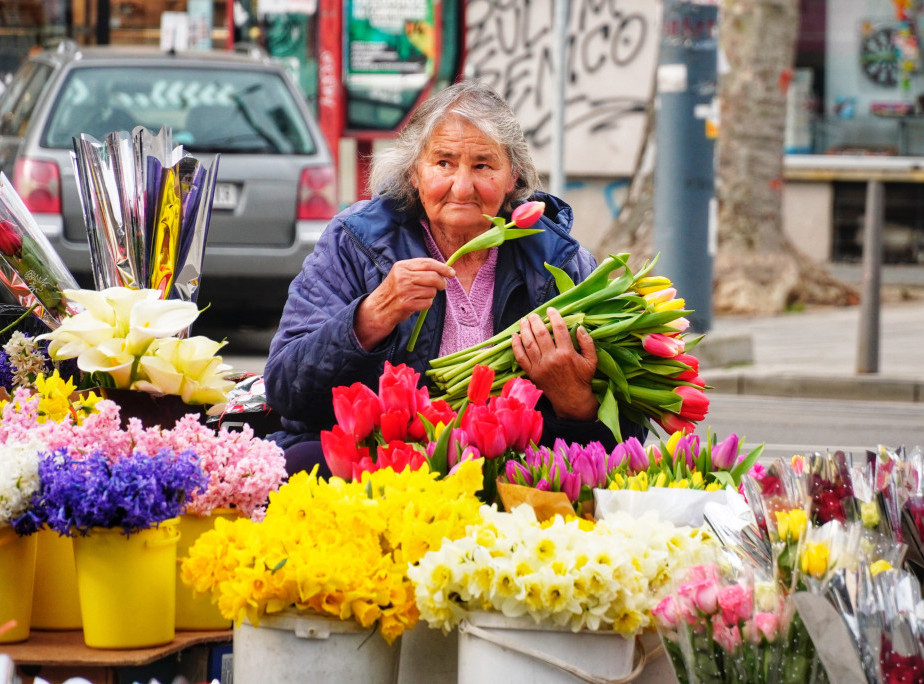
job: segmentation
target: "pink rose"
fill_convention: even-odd
[[[719,590],[717,600],[723,619],[727,624],[732,625],[748,619],[752,615],[753,591],[751,587],[739,584],[733,584],[726,586]]]
[[[697,580],[682,585],[677,591],[678,595],[684,598],[701,614],[710,615],[714,613],[718,610],[718,602],[717,602],[719,586],[715,580],[709,579]]]
[[[659,627],[666,629],[675,629],[682,617],[677,599],[674,595],[669,595],[660,602],[651,611],[652,616],[654,617]]]
[[[726,652],[731,653],[735,651],[741,644],[741,634],[737,625],[728,626],[718,615],[712,619],[713,629],[713,638]]]
[[[746,622],[743,628],[744,635],[751,643],[758,643],[763,639],[769,642],[774,641],[779,634],[780,624],[780,619],[777,614],[766,612],[760,612],[755,614],[753,620]]]

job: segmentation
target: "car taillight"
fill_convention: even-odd
[[[59,168],[55,162],[37,160],[28,158],[20,158],[15,163],[13,184],[28,209],[34,213],[61,213],[61,192]]]
[[[296,215],[297,220],[324,220],[332,218],[336,212],[336,186],[334,170],[332,166],[308,167],[302,170],[299,181]]]

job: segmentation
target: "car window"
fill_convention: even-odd
[[[84,66],[71,70],[57,98],[44,134],[43,147],[71,148],[73,137],[85,132],[101,140],[112,130],[129,130],[138,124],[153,130],[166,126],[172,129],[174,142],[191,151],[219,151],[225,153],[310,154],[317,151],[301,111],[281,74],[249,69],[162,67],[117,67]]]
[[[36,62],[27,62],[10,85],[0,101],[0,135],[23,136],[41,93],[52,72],[52,66]]]

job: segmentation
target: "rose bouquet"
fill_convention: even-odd
[[[63,294],[65,289],[75,289],[78,284],[54,250],[5,174],[0,171],[0,281],[20,305],[34,312],[49,327],[56,327],[63,319],[77,311],[75,304],[68,301]]]
[[[509,617],[529,616],[537,623],[545,623],[574,630],[606,630],[634,636],[650,623],[650,611],[667,591],[670,576],[684,567],[712,560],[714,549],[708,537],[698,530],[662,522],[653,514],[637,518],[619,513],[595,523],[584,520],[557,516],[549,523],[539,523],[530,507],[521,505],[508,514],[483,506],[483,521],[470,526],[466,534],[426,553],[407,573],[414,582],[416,599],[422,617],[433,627],[448,632],[472,611],[485,610],[500,612]]]
[[[684,300],[678,297],[668,278],[647,276],[654,264],[649,262],[636,274],[628,268],[628,253],[608,257],[581,283],[575,285],[563,271],[547,265],[561,293],[534,311],[549,325],[546,310],[550,307],[557,309],[572,330],[582,325],[594,340],[598,362],[592,386],[600,402],[598,416],[621,442],[619,419],[621,413],[633,421],[650,427],[653,420],[670,433],[677,431],[694,432],[695,424],[706,416],[709,402],[703,391],[705,384],[698,374],[699,360],[687,353],[699,340],[687,341],[684,336],[689,323],[685,317]],[[524,376],[512,353],[512,335],[520,329],[516,323],[479,345],[433,360],[427,374],[442,392],[440,397],[456,408],[463,402],[475,367],[480,364],[490,366],[497,374],[494,385],[495,392],[510,378]],[[624,274],[614,278],[609,277],[621,267]]]
[[[360,481],[346,482],[336,477],[327,482],[305,472],[296,474],[271,497],[264,521],[256,523],[246,519],[216,521],[215,529],[200,536],[181,565],[181,580],[197,592],[211,592],[223,616],[240,623],[245,617],[258,626],[260,617],[289,609],[354,620],[366,627],[376,625],[382,637],[391,644],[404,630],[414,628],[419,616],[408,571],[425,553],[465,534],[466,527],[479,521],[479,503],[474,493],[482,486],[478,462],[464,462],[454,475],[442,479],[424,470],[407,469],[397,474],[390,468],[363,473]]]
[[[49,354],[53,360],[77,359],[77,367],[101,387],[135,390],[155,394],[178,395],[188,404],[210,404],[222,402],[233,383],[225,379],[229,368],[216,353],[225,344],[202,336],[179,338],[199,316],[196,305],[190,302],[161,299],[157,289],[135,290],[124,287],[112,287],[99,292],[90,290],[68,290],[64,293],[67,298],[84,306],[84,310],[63,320],[58,328],[38,338],[49,341]]]
[[[679,680],[683,682],[747,682],[753,684],[784,682],[828,682],[827,676],[807,631],[793,605],[773,582],[727,581],[715,564],[691,568],[684,581],[652,610],[656,625]]]

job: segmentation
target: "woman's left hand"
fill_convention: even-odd
[[[526,374],[551,402],[556,413],[560,418],[576,420],[593,420],[596,416],[599,404],[591,389],[591,382],[596,368],[597,358],[594,343],[588,332],[581,325],[577,331],[577,340],[581,351],[575,350],[568,328],[559,312],[550,306],[546,311],[552,328],[551,335],[539,315],[533,313],[520,321],[520,332],[512,335],[512,348],[515,358]]]

